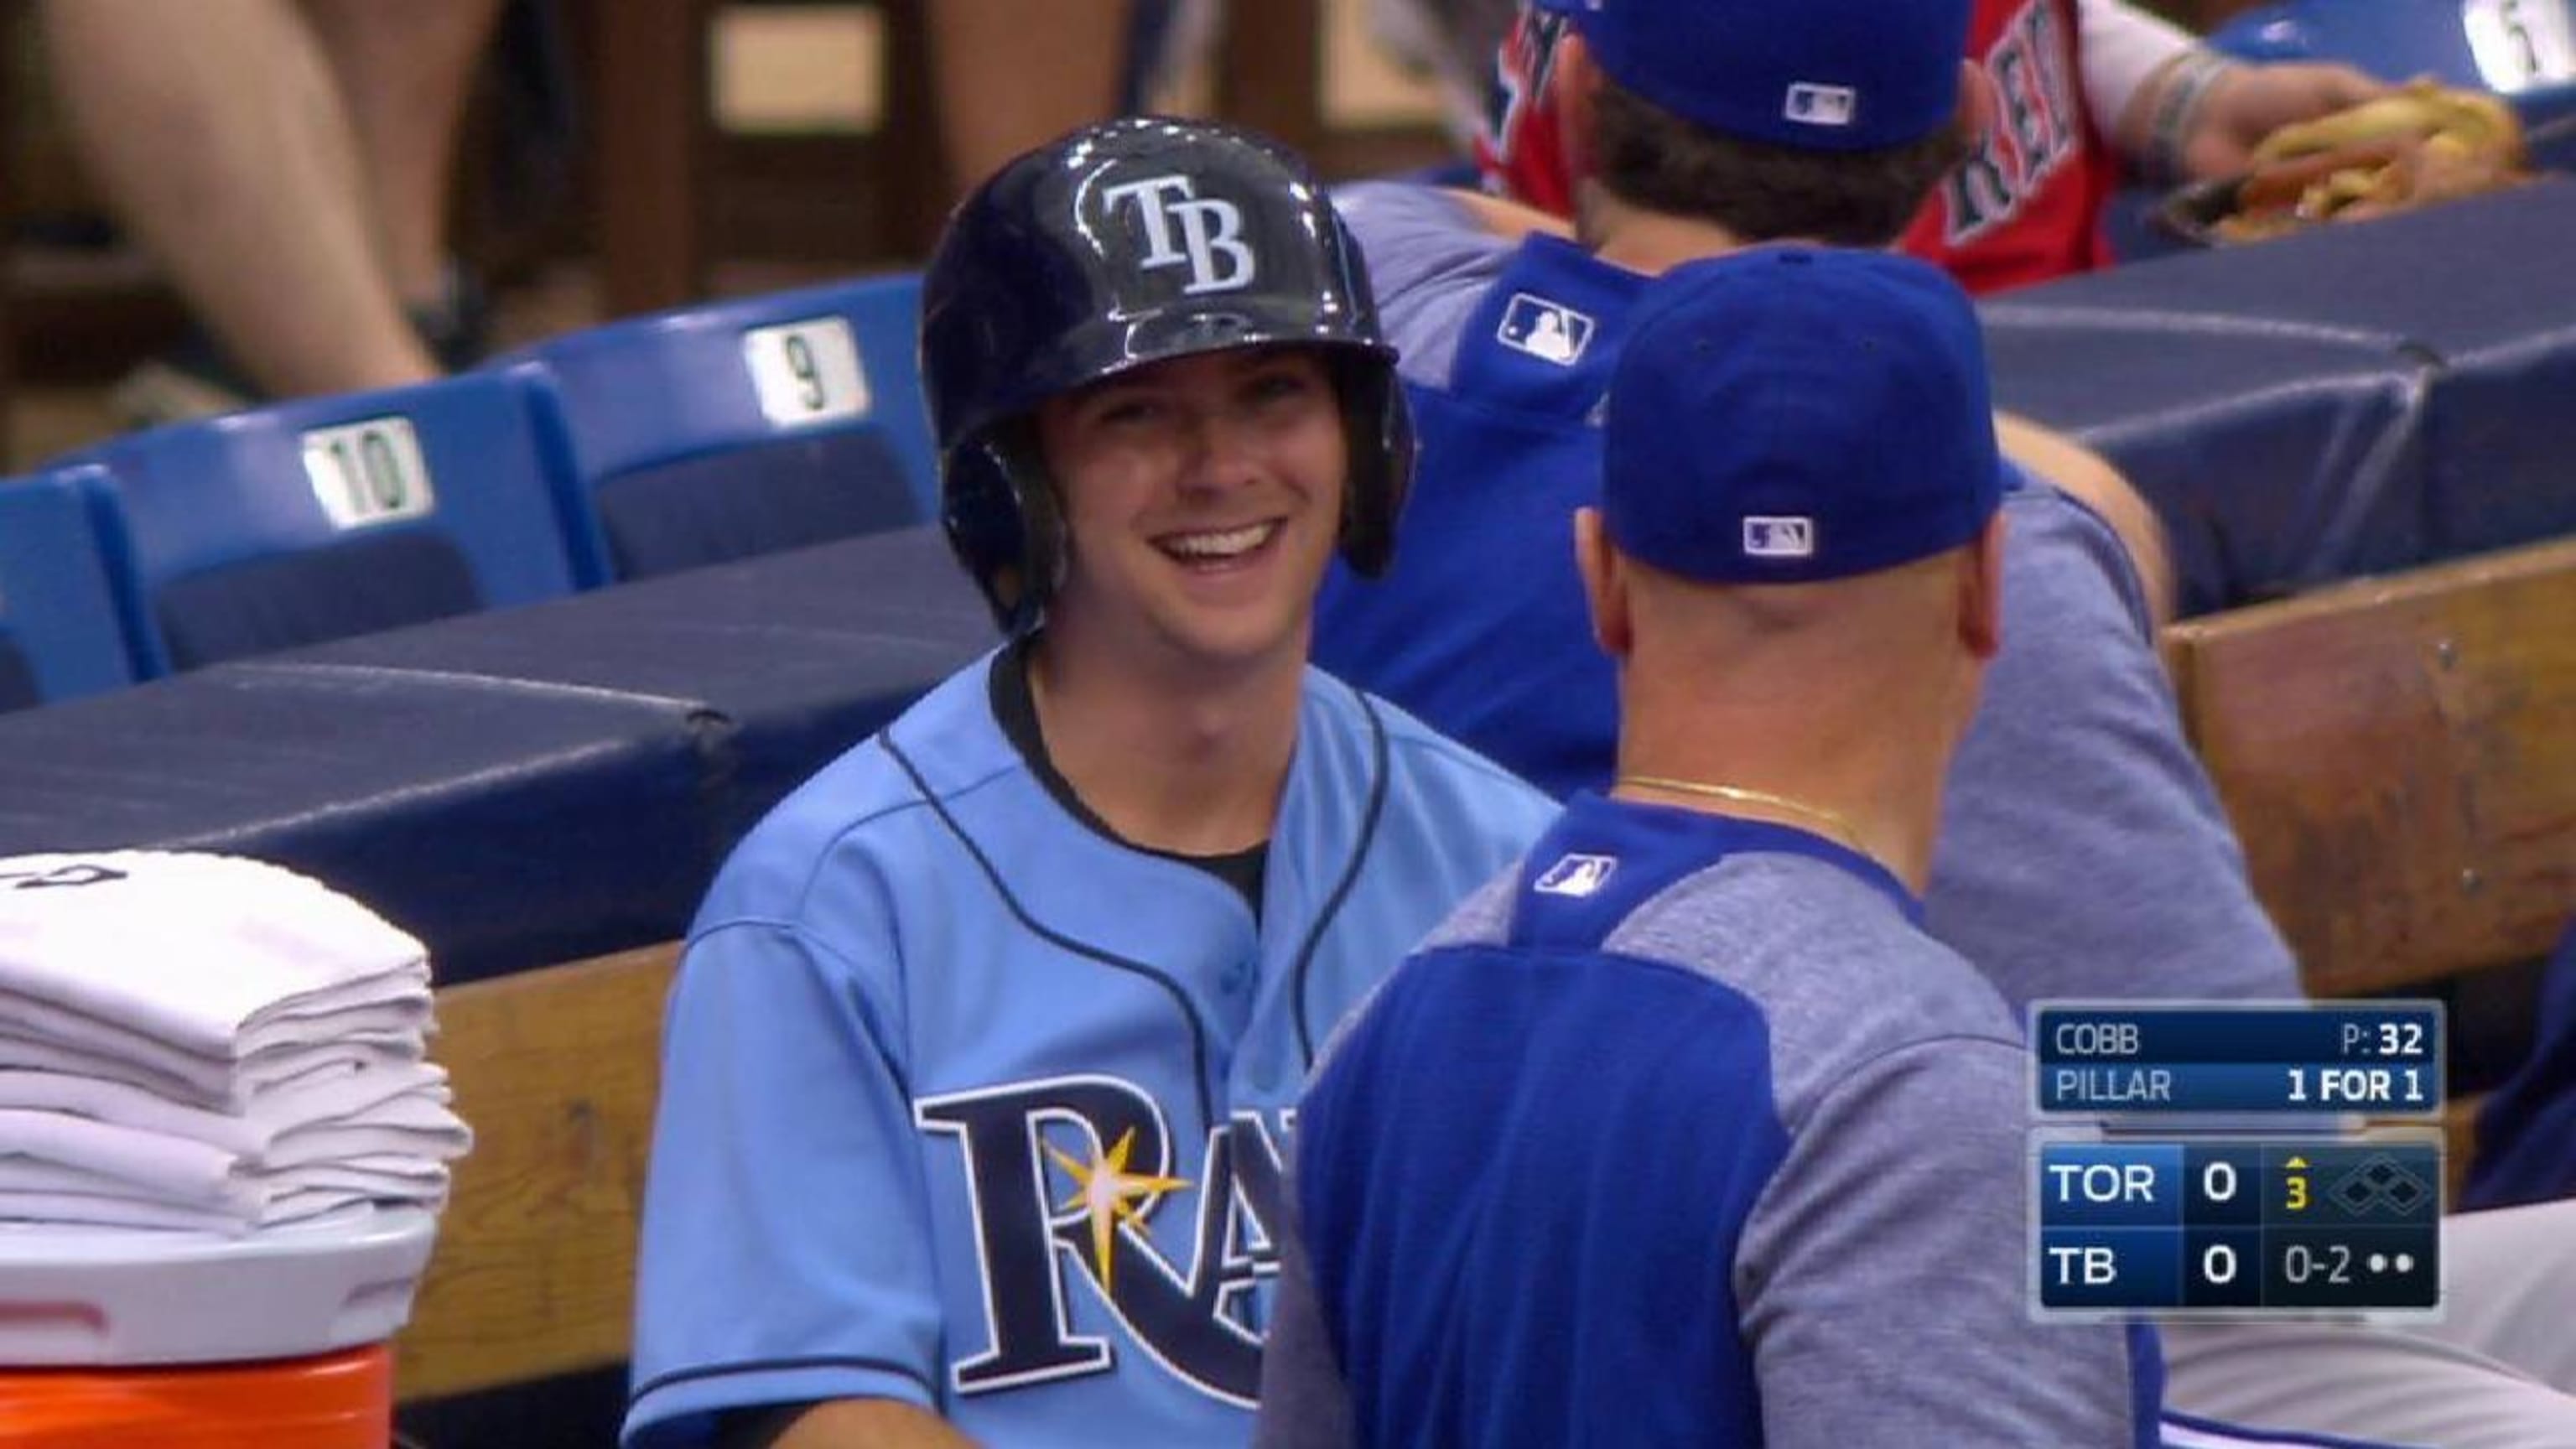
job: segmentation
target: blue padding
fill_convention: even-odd
[[[2286,0],[2241,12],[2210,34],[2208,44],[2223,52],[2252,60],[2341,60],[2394,82],[2427,73],[2448,85],[2518,93],[2532,88],[2530,63],[2500,28],[2486,66],[2472,43],[2460,0]],[[2562,0],[2529,0],[2535,9]]]
[[[920,512],[890,447],[879,433],[861,431],[778,438],[724,453],[696,455],[605,480],[593,494],[614,579],[638,579],[917,524]]]
[[[335,643],[274,661],[280,666],[470,677],[520,687],[605,691],[666,699],[697,718],[718,771],[709,788],[719,832],[728,843],[803,778],[892,718],[928,688],[996,641],[989,613],[934,529],[914,529],[725,565],[619,587],[540,607]]]
[[[146,677],[404,623],[567,594],[573,582],[525,399],[504,379],[469,375],[415,387],[314,399],[138,434],[102,446],[63,472],[93,493],[139,675]],[[342,526],[324,507],[321,490],[345,486],[339,474],[308,472],[304,441],[312,431],[391,419],[408,421],[428,471],[433,505],[428,514]]]
[[[612,323],[553,338],[497,365],[495,370],[527,389],[542,422],[566,528],[585,587],[926,521],[936,513],[936,475],[915,360],[919,278],[906,275],[777,293]],[[776,417],[764,411],[747,352],[747,333],[806,324],[846,326],[864,382],[865,409],[856,415],[803,414],[790,399]]]
[[[2126,466],[2178,533],[2192,610],[2231,606],[2283,585],[2293,587],[2576,532],[2576,314],[2538,301],[2558,292],[2568,236],[2576,236],[2576,183],[2553,180],[2424,212],[2130,267],[2018,293],[1985,309],[1997,346],[1997,404],[2073,430]]]
[[[0,711],[110,690],[132,682],[132,668],[102,550],[82,494],[68,479],[43,476],[0,481]]]
[[[2187,616],[2240,605],[2351,575],[2401,566],[2423,555],[2426,458],[2417,407],[2418,371],[2385,335],[2280,325],[2181,308],[2099,304],[2076,284],[2030,290],[1983,307],[1997,405],[2067,431],[2116,463],[2157,511],[2168,531],[2181,613]]]
[[[2457,1207],[2461,1210],[2501,1208],[2576,1195],[2576,921],[2572,921],[2542,977],[2534,1043],[2530,1056],[2478,1111],[2475,1151]]]
[[[45,701],[32,663],[13,639],[0,634],[0,713],[30,707]]]
[[[461,980],[670,939],[682,930],[717,861],[705,790],[712,773],[699,723],[687,707],[662,699],[358,670],[280,669],[263,661],[230,665],[89,700],[0,717],[0,854],[129,846],[220,850],[286,863],[366,902],[431,945],[442,981]]]
[[[151,600],[152,620],[175,671],[475,611],[482,602],[469,565],[452,539],[420,530],[357,533],[326,547],[299,553],[249,558],[172,578]]]

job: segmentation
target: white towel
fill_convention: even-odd
[[[351,899],[281,867],[235,857],[149,852],[109,852],[90,855],[37,855],[0,860],[0,991],[54,1004],[85,1017],[110,1021],[202,1056],[231,1060],[267,1046],[316,1040],[292,1025],[317,1009],[330,1012],[371,1001],[406,999],[425,986],[422,945]]]
[[[49,1112],[12,1109],[0,1111],[0,1162],[21,1158],[86,1171],[130,1185],[136,1195],[218,1209],[240,1200],[238,1193],[244,1159],[236,1154],[200,1141]]]
[[[443,1164],[412,1162],[404,1159],[391,1166],[371,1166],[355,1163],[323,1163],[285,1170],[273,1180],[305,1190],[337,1190],[358,1192],[375,1201],[412,1203],[432,1207],[444,1206],[451,1175]]]
[[[408,1093],[377,1104],[363,1112],[340,1120],[305,1124],[277,1135],[256,1158],[259,1166],[273,1168],[326,1161],[388,1156],[442,1162],[463,1156],[472,1146],[469,1130],[444,1103],[424,1094]]]
[[[422,1061],[369,1068],[342,1061],[252,1096],[243,1113],[218,1112],[169,1100],[164,1095],[122,1082],[63,1072],[0,1069],[0,1109],[18,1108],[59,1112],[132,1128],[190,1138],[255,1159],[261,1159],[281,1136],[327,1125],[380,1120],[387,1125],[437,1125],[406,1109],[379,1118],[376,1110],[399,1098],[415,1096],[442,1109],[450,1097],[442,1068]],[[443,1123],[462,1128],[448,1115]]]
[[[0,1158],[0,1192],[64,1192],[156,1202],[190,1211],[222,1215],[249,1225],[263,1220],[272,1203],[315,1191],[356,1193],[372,1200],[430,1205],[444,1202],[450,1176],[445,1164],[393,1157],[313,1164],[233,1179],[218,1199],[186,1200],[159,1195],[113,1175],[28,1158]]]
[[[415,1046],[424,1040],[432,1009],[425,968],[414,996],[355,1006],[324,1014],[272,1020],[240,1035],[241,1050],[230,1055],[210,1055],[136,1030],[125,1024],[0,987],[0,1031],[73,1046],[98,1055],[137,1063],[154,1073],[188,1082],[228,1075],[241,1060],[327,1042],[369,1042],[395,1048]]]
[[[184,1213],[191,1224],[217,1220],[248,1228],[306,1212],[298,1204],[312,1193],[441,1207],[450,1181],[444,1159],[462,1150],[460,1139],[433,1141],[428,1133],[400,1133],[372,1144],[377,1149],[282,1163],[261,1163],[199,1142],[57,1114],[0,1109],[0,1196],[16,1194],[25,1199],[66,1195],[86,1201],[109,1198],[154,1204]]]
[[[441,1207],[450,1189],[448,1162],[469,1150],[472,1135],[451,1110],[445,1071],[423,1060],[434,1011],[428,964],[418,942],[319,884],[270,865],[224,857],[117,852],[0,860],[0,1218],[241,1232],[372,1200]]]
[[[175,1070],[51,1040],[21,1035],[0,1025],[0,1068],[43,1070],[123,1082],[177,1101],[221,1112],[244,1113],[255,1096],[314,1073],[347,1066],[390,1066],[420,1061],[424,1044],[416,1035],[393,1041],[322,1042],[262,1052],[230,1065],[182,1054],[157,1060]]]
[[[223,1211],[195,1208],[144,1198],[72,1192],[0,1190],[0,1219],[109,1227],[206,1231],[234,1235],[314,1217],[367,1200],[364,1193],[319,1188],[278,1197],[266,1203],[254,1221]]]

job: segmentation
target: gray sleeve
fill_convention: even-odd
[[[1993,1040],[1951,1037],[1910,1045],[1863,1063],[1791,1125],[1791,1149],[1748,1220],[1733,1272],[1740,1320],[1754,1355],[1770,1449],[1916,1449],[1923,1444],[2131,1449],[2137,1440],[2126,1339],[2118,1326],[2037,1324],[2028,1311],[2023,1054]]]
[[[2293,957],[2252,893],[2241,851],[2207,776],[2186,743],[2170,686],[2145,634],[2121,545],[2096,516],[2044,485],[2007,504],[2002,647],[1986,677],[1984,698],[1951,768],[1926,911],[1933,934],[1980,969],[2015,1010],[2045,998],[2277,999],[2301,995]]]
[[[1272,1319],[1263,1354],[1259,1406],[1253,1441],[1255,1449],[1342,1449],[1356,1444],[1347,1387],[1316,1293],[1296,1217],[1294,1180],[1283,1190],[1286,1223],[1279,1239],[1280,1269]]]
[[[1437,386],[1446,384],[1466,321],[1516,246],[1484,229],[1456,198],[1435,187],[1399,182],[1366,182],[1337,188],[1333,194],[1337,207],[1362,247],[1380,309],[1382,328],[1400,352],[1400,371],[1409,382]]]

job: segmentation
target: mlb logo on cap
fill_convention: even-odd
[[[1742,529],[1743,551],[1749,557],[1788,559],[1803,559],[1812,557],[1815,551],[1815,524],[1813,518],[1802,516],[1752,516],[1744,518]]]
[[[1851,125],[1856,117],[1858,94],[1851,87],[1802,82],[1793,84],[1787,90],[1783,114],[1789,120],[1809,125],[1841,128]]]
[[[1582,355],[1597,325],[1593,318],[1568,306],[1525,292],[1512,296],[1497,330],[1497,341],[1518,351],[1561,366],[1572,366]]]

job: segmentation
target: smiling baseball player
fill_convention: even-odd
[[[1284,1119],[1322,1034],[1427,928],[1541,828],[1546,802],[1497,768],[1306,665],[1309,604],[1329,556],[1382,568],[1412,459],[1408,419],[1355,250],[1303,166],[1271,144],[1217,127],[1143,118],[1080,131],[1007,167],[960,207],[927,273],[922,347],[951,540],[1011,637],[786,800],[729,861],[692,931],[672,1002],[644,1231],[629,1444],[1229,1444],[1248,1435],[1269,1292]]]

